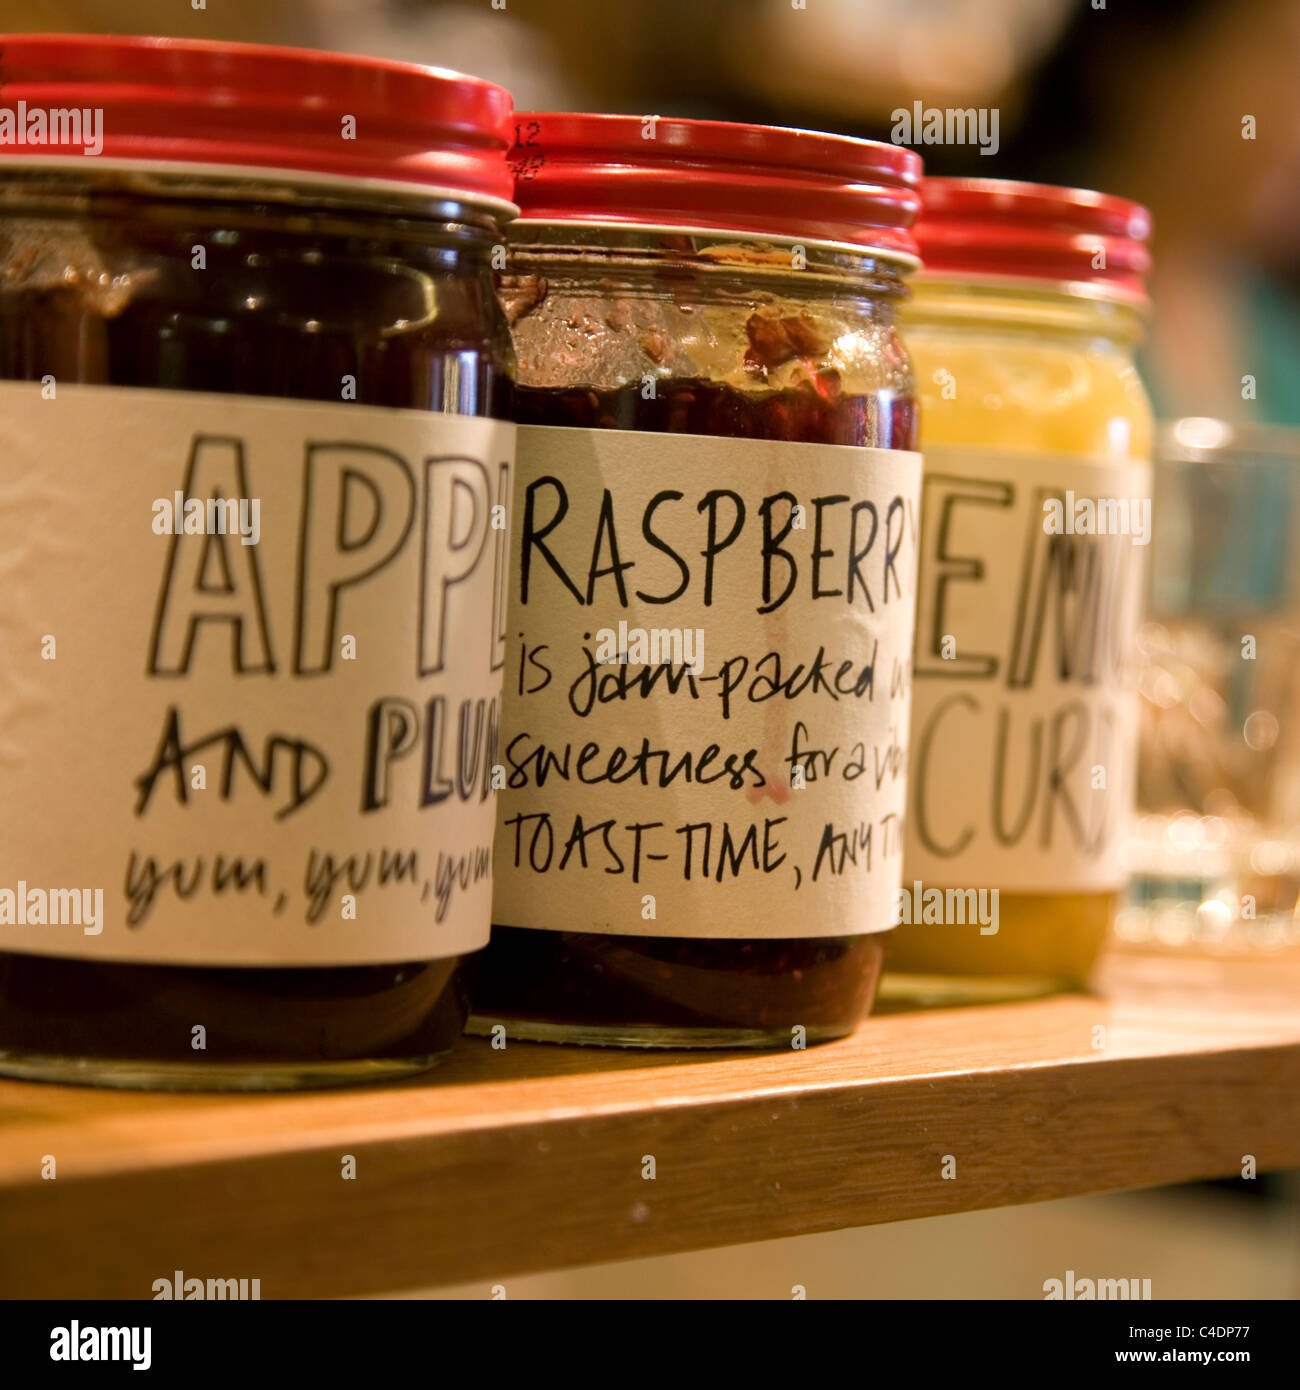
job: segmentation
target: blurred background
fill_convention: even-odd
[[[1143,750],[1132,903],[1121,923],[1121,949],[1268,953],[1296,947],[1300,860],[1300,522],[1300,4],[1293,0],[806,0],[310,0],[174,0],[166,6],[123,0],[0,0],[0,29],[163,34],[342,50],[463,69],[507,86],[521,109],[582,109],[805,126],[889,140],[896,109],[965,107],[997,114],[997,152],[971,145],[919,147],[931,172],[1034,180],[1096,188],[1143,202],[1154,214],[1153,314],[1142,361],[1163,428],[1158,458],[1149,619],[1143,634]],[[1042,1297],[1042,1281],[1069,1268],[1151,1276],[1158,1297],[1295,1297],[1300,1294],[1300,1199],[1294,1174],[950,1217],[511,1281],[509,1297],[786,1297],[797,1282],[813,1297]],[[1259,660],[1241,660],[1243,636],[1257,640]],[[433,1296],[488,1297],[478,1286]]]
[[[428,0],[174,0],[168,5],[120,0],[0,0],[0,29],[156,33],[346,50],[460,68],[512,89],[520,108],[604,110],[802,126],[889,139],[893,111],[913,104],[997,110],[999,151],[984,156],[972,145],[922,148],[932,172],[1033,179],[1097,188],[1141,201],[1154,212],[1158,258],[1152,285],[1158,309],[1147,346],[1147,379],[1163,417],[1208,416],[1244,423],[1300,426],[1300,11],[1294,0],[805,0],[718,0],[478,0],[457,4]],[[1241,377],[1255,376],[1255,399],[1242,401]]]

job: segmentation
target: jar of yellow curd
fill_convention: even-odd
[[[1146,305],[1148,213],[1131,202],[1092,192],[990,180],[925,180],[919,236],[925,269],[903,323],[916,368],[925,469],[905,868],[884,989],[895,996],[950,998],[1013,997],[1077,985],[1086,979],[1119,904],[1136,756],[1135,648],[1145,551],[1151,537],[1151,408],[1133,360]]]

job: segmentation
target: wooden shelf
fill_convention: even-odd
[[[795,1054],[629,1053],[465,1040],[442,1070],[398,1086],[285,1096],[165,1096],[0,1081],[0,1296],[150,1297],[152,1282],[179,1269],[194,1277],[260,1277],[263,1298],[363,1294],[482,1279],[486,1288],[512,1274],[1103,1191],[1240,1173],[1243,1155],[1254,1154],[1260,1172],[1300,1164],[1300,956],[1223,960],[1115,954],[1103,965],[1095,993],[1003,1005],[882,1014],[852,1039]],[[56,1156],[57,1179],[41,1180],[43,1155]],[[342,1155],[356,1155],[356,1179],[341,1178]],[[656,1178],[642,1178],[644,1155],[654,1155]],[[942,1177],[944,1155],[956,1158],[956,1177]]]

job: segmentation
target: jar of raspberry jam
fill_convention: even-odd
[[[0,709],[0,1071],[31,1078],[127,1086],[279,1088],[387,1077],[426,1067],[461,1032],[467,1003],[462,964],[487,942],[503,639],[497,623],[514,432],[507,418],[510,347],[489,264],[510,204],[508,95],[498,87],[440,70],[293,50],[141,38],[11,37],[0,43],[0,371],[7,444],[1,470],[7,551]]]
[[[519,468],[514,519],[493,932],[470,1029],[510,1037],[609,1045],[799,1047],[849,1032],[870,1008],[899,879],[920,473],[912,373],[894,319],[916,251],[910,236],[920,161],[897,147],[802,131],[656,118],[532,114],[516,116],[516,200],[521,204],[502,287],[518,359]]]

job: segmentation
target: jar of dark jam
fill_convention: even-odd
[[[503,589],[504,531],[490,519],[508,503],[514,429],[507,419],[510,343],[489,264],[510,205],[509,96],[496,86],[441,70],[295,50],[139,38],[7,37],[0,44],[0,370],[7,443],[0,466],[6,539],[0,736],[0,1071],[24,1077],[126,1086],[282,1088],[386,1077],[424,1068],[460,1034],[467,1004],[463,965],[488,939],[500,661],[496,594]]]
[[[851,1031],[871,1006],[899,876],[920,466],[912,372],[894,318],[916,252],[910,236],[920,161],[900,148],[801,131],[658,118],[517,114],[516,202],[502,291],[516,348],[518,447],[493,930],[469,1028],[498,1036],[607,1045],[799,1047]]]

